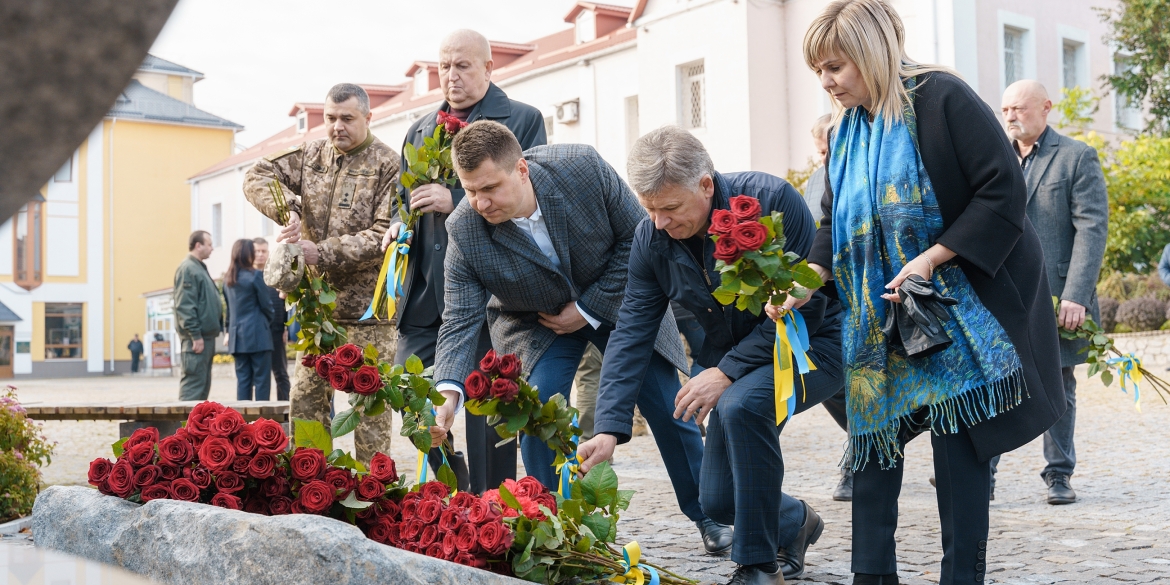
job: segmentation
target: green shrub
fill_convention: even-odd
[[[39,468],[50,463],[53,446],[41,433],[40,425],[29,419],[16,398],[14,387],[8,386],[7,390],[0,394],[0,522],[29,514],[38,491],[40,478]]]
[[[1152,297],[1147,296],[1128,300],[1120,304],[1117,313],[1117,321],[1126,325],[1134,331],[1145,331],[1158,330],[1164,321],[1167,308],[1167,303]]]
[[[1133,299],[1150,296],[1165,302],[1170,300],[1170,288],[1164,284],[1156,273],[1142,274],[1112,272],[1104,276],[1098,284],[1097,289],[1099,297],[1109,297],[1122,302]]]
[[[5,522],[9,520],[26,516],[31,512],[38,490],[40,475],[37,467],[24,458],[17,452],[0,452],[0,522]]]
[[[1114,298],[1105,296],[1099,296],[1098,302],[1101,320],[1101,326],[1107,332],[1112,332],[1117,324],[1116,315],[1120,302]]]
[[[1132,333],[1133,331],[1129,326],[1123,323],[1117,323],[1113,329],[1113,333]]]

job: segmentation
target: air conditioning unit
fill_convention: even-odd
[[[564,124],[568,124],[577,122],[579,118],[579,100],[571,100],[557,105],[555,119],[559,123]]]

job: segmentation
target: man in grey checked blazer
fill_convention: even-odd
[[[1081,142],[1061,135],[1047,125],[1046,119],[1052,105],[1043,86],[1034,80],[1022,80],[1009,86],[1003,96],[1002,107],[1007,133],[1012,140],[1022,164],[1027,185],[1027,215],[1040,237],[1051,291],[1059,298],[1058,326],[1073,330],[1083,324],[1087,313],[1100,323],[1096,287],[1107,239],[1108,199],[1102,170],[1095,149]],[[1064,416],[1043,435],[1043,451],[1047,464],[1041,474],[1048,486],[1048,504],[1066,504],[1076,501],[1076,495],[1068,482],[1076,463],[1074,436],[1076,412],[1074,367],[1086,361],[1086,342],[1061,339],[1061,362],[1068,408]],[[999,458],[992,459],[994,489],[994,472]]]
[[[445,306],[437,344],[435,378],[448,401],[436,414],[435,440],[443,438],[461,398],[461,382],[477,366],[476,343],[486,313],[493,345],[499,353],[517,353],[530,383],[538,388],[543,401],[557,394],[569,396],[573,379],[587,342],[604,352],[625,293],[628,261],[635,228],[646,214],[619,175],[591,147],[579,145],[541,146],[522,152],[514,135],[502,124],[480,120],[460,131],[453,143],[455,166],[467,195],[446,222],[449,243],[445,263]],[[680,386],[676,369],[686,371],[687,362],[673,315],[660,322],[648,373],[643,379],[637,404],[652,429],[683,513],[696,522],[704,518],[697,498],[703,447],[698,425],[673,419],[673,402]],[[522,437],[521,452],[527,473],[555,489],[554,453],[538,439]]]

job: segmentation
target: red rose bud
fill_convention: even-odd
[[[201,467],[194,467],[196,468],[185,469],[183,473],[183,477],[191,482],[200,489],[207,489],[211,484],[212,480],[212,476],[208,469]],[[172,491],[174,489],[172,485]]]
[[[416,519],[426,524],[430,524],[437,521],[441,513],[443,505],[441,501],[433,499],[427,499],[418,504],[416,515]]]
[[[209,431],[211,435],[216,437],[231,438],[241,428],[247,424],[240,413],[231,409],[226,409],[214,417],[209,424]]]
[[[315,354],[305,354],[301,360],[301,366],[309,368],[314,368],[319,356]]]
[[[514,354],[507,354],[499,358],[498,370],[500,376],[514,380],[518,379],[522,371],[521,363],[518,357]]]
[[[479,498],[472,494],[467,492],[458,492],[449,500],[449,506],[461,508],[469,508],[474,502],[479,501]]]
[[[204,402],[195,406],[189,415],[186,428],[184,427],[187,433],[196,439],[201,440],[211,434],[208,427],[212,419],[226,409],[223,405],[213,402]]]
[[[143,487],[140,496],[142,503],[157,499],[171,499],[170,482],[165,481]]]
[[[158,429],[153,427],[144,427],[134,431],[123,445],[123,449],[129,449],[141,444],[146,444],[153,445],[158,442],[159,436]]]
[[[328,379],[330,371],[335,363],[333,355],[327,355],[325,356],[320,356],[315,363],[314,366],[315,371],[319,377]]]
[[[127,461],[135,467],[139,467],[150,464],[153,460],[155,452],[153,444],[141,443],[131,448],[124,450],[122,459]]]
[[[376,479],[368,475],[358,484],[357,490],[358,494],[358,498],[364,501],[371,501],[385,494],[385,486]]]
[[[181,467],[187,465],[193,460],[195,453],[194,446],[187,440],[177,435],[172,435],[161,440],[158,445],[159,457],[160,462],[166,465]]]
[[[372,477],[381,482],[388,484],[394,483],[398,480],[398,476],[396,472],[396,466],[394,460],[385,454],[377,451],[370,462],[369,472]]]
[[[502,513],[502,509],[500,505],[494,502],[480,499],[473,503],[469,508],[467,518],[469,522],[479,525],[500,519]]]
[[[293,500],[290,505],[290,514],[304,514],[309,513],[302,505],[299,500]]]
[[[329,381],[332,387],[336,390],[348,392],[353,390],[353,373],[349,368],[338,365],[334,365],[329,372]]]
[[[290,460],[290,467],[292,476],[296,479],[303,481],[309,481],[322,477],[326,464],[326,460],[323,453],[320,449],[299,447],[295,450]]]
[[[712,211],[711,224],[708,231],[709,234],[715,234],[723,236],[730,234],[731,230],[737,223],[736,217],[729,210],[716,209]]]
[[[481,360],[479,366],[481,371],[489,376],[499,374],[498,369],[499,359],[494,349],[490,349]]]
[[[466,397],[471,400],[485,400],[491,398],[491,380],[481,371],[475,370],[465,379],[465,385]]]
[[[457,553],[459,552],[456,545],[456,532],[446,532],[442,537],[441,542],[440,542],[443,554],[445,559],[453,560]]]
[[[534,498],[539,495],[550,491],[539,480],[532,476],[526,476],[517,481],[518,493],[514,494],[518,497],[530,497]]]
[[[162,480],[170,481],[182,477],[182,468],[180,467],[168,465],[160,465],[161,473]]]
[[[255,440],[253,427],[249,425],[242,426],[232,440],[233,445],[238,455],[251,455],[256,452],[258,446]]]
[[[713,258],[729,263],[733,262],[739,258],[741,251],[731,236],[720,236],[715,243],[715,250],[713,254]]]
[[[324,481],[335,489],[335,499],[339,501],[347,496],[354,488],[355,484],[355,480],[350,470],[342,468],[332,468],[327,471],[325,475]]]
[[[282,453],[287,447],[288,443],[288,439],[283,427],[280,423],[269,419],[261,418],[250,424],[253,437],[257,444],[259,450],[272,453]]]
[[[744,195],[740,195],[730,198],[730,209],[732,213],[738,221],[744,222],[757,220],[760,216],[761,208],[759,201],[755,198]]]
[[[491,390],[492,396],[505,403],[509,403],[515,400],[519,392],[519,387],[515,381],[505,378],[498,378],[492,382]]]
[[[371,395],[377,393],[383,386],[382,379],[377,367],[368,365],[363,365],[353,374],[352,381],[352,387],[355,392],[362,395]]]
[[[268,501],[269,512],[273,515],[283,515],[291,513],[292,500],[286,496],[278,495],[279,496],[270,497]]]
[[[228,439],[220,437],[213,437],[206,440],[201,446],[199,450],[199,455],[200,463],[212,472],[224,471],[230,469],[234,461],[236,454],[234,448]]]
[[[240,510],[242,507],[242,503],[239,497],[225,493],[217,493],[212,498],[210,502],[212,506],[217,506],[223,508],[233,510]]]
[[[451,492],[450,487],[440,481],[429,481],[422,485],[419,491],[423,499],[437,499],[441,500],[446,498]]]
[[[736,225],[732,232],[730,237],[742,251],[753,251],[757,250],[764,244],[767,239],[767,228],[758,222],[746,222]]]
[[[307,483],[300,488],[299,497],[297,501],[306,512],[318,514],[325,512],[332,505],[334,501],[332,488],[322,480],[314,480]]]
[[[219,473],[216,479],[215,485],[219,491],[225,493],[232,493],[240,491],[245,487],[243,479],[237,473],[229,471]]]
[[[289,494],[289,482],[285,477],[279,476],[274,476],[264,481],[261,485],[260,490],[262,495],[270,499]]]
[[[112,468],[106,482],[110,491],[115,495],[122,498],[130,496],[134,490],[134,470],[129,461],[123,460],[119,460]]]
[[[347,368],[356,368],[363,362],[363,352],[359,347],[353,344],[346,344],[336,350],[334,354],[336,364]]]
[[[96,487],[101,485],[108,477],[113,466],[112,462],[104,458],[97,458],[91,462],[88,474],[88,483]]]
[[[170,486],[172,498],[177,500],[194,502],[199,500],[200,493],[200,489],[190,480],[183,478],[172,481]]]
[[[247,471],[247,475],[255,479],[265,479],[273,476],[275,472],[278,462],[276,455],[269,453],[261,453],[254,456],[250,461]]]
[[[544,493],[535,497],[535,500],[538,504],[547,508],[551,511],[554,516],[558,513],[556,499],[551,493]]]
[[[244,501],[243,507],[243,511],[255,514],[268,515],[269,513],[269,508],[268,503],[261,498],[253,496]]]
[[[433,525],[425,525],[420,533],[417,543],[419,547],[428,547],[438,541],[439,537],[439,532],[437,527]]]
[[[438,525],[439,529],[445,532],[450,532],[456,530],[465,522],[466,510],[461,508],[449,507],[440,514]]]
[[[457,550],[464,553],[473,554],[478,551],[478,530],[476,526],[469,522],[460,526],[456,532],[456,537],[455,542]]]
[[[426,556],[438,559],[443,559],[442,546],[438,543],[433,543],[425,548],[425,554]]]
[[[156,465],[147,465],[134,472],[133,481],[135,487],[141,488],[158,482],[161,477],[162,472],[160,467]]]

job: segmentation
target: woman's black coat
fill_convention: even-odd
[[[273,346],[270,324],[274,314],[274,308],[261,271],[252,269],[244,269],[239,271],[235,285],[224,285],[224,291],[228,309],[227,314],[228,352],[232,354],[271,351]]]
[[[981,461],[1020,447],[1044,432],[1062,416],[1067,408],[1061,374],[1057,327],[1039,239],[1026,214],[1026,183],[1015,153],[991,109],[960,79],[944,72],[920,76],[914,98],[921,158],[931,181],[944,221],[944,233],[935,241],[957,253],[957,261],[982,302],[1005,329],[1022,362],[1027,391],[1020,405],[972,427],[969,432]],[[826,175],[826,192],[821,204],[825,215],[808,258],[809,262],[830,268],[833,259],[832,222],[833,191]]]

